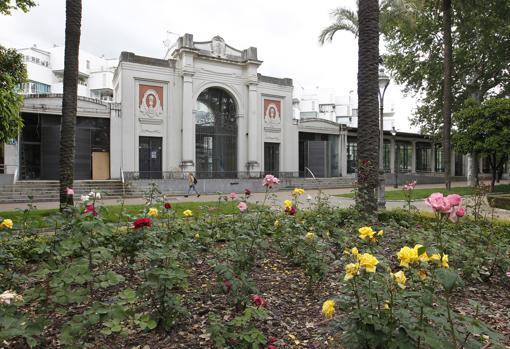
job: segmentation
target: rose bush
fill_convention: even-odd
[[[21,222],[0,216],[0,342],[7,346],[31,346],[50,347],[55,343],[63,347],[107,347],[113,343],[142,345],[138,337],[162,335],[169,338],[196,325],[196,318],[203,314],[206,328],[197,347],[265,348],[285,347],[286,328],[279,326],[281,308],[275,309],[288,301],[266,294],[273,283],[260,284],[260,273],[273,271],[262,269],[262,264],[275,255],[300,269],[304,284],[295,286],[313,297],[317,290],[340,288],[314,304],[297,302],[301,311],[316,315],[313,330],[338,339],[345,348],[381,347],[459,348],[482,347],[489,339],[495,346],[502,338],[477,318],[482,311],[463,303],[461,313],[453,305],[463,283],[476,288],[475,282],[508,282],[510,226],[481,219],[474,223],[462,208],[462,197],[434,195],[427,200],[435,215],[434,220],[410,211],[382,211],[378,217],[369,219],[356,210],[341,210],[328,206],[326,199],[309,200],[310,209],[300,205],[301,190],[291,190],[291,203],[275,202],[272,208],[265,204],[274,201],[273,191],[280,181],[274,176],[265,179],[261,186],[266,192],[261,206],[248,201],[251,193],[220,201],[214,209],[175,210],[152,186],[145,207],[134,214],[118,213],[118,219],[106,221],[111,209],[102,205],[99,192],[90,193],[85,201],[50,218],[52,230],[40,230],[28,211]],[[231,214],[216,215],[221,205],[232,207]],[[207,305],[207,312],[197,315],[197,301]],[[274,271],[276,278],[287,278],[285,271]]]

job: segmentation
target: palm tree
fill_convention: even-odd
[[[379,27],[380,33],[384,33],[393,26],[395,21],[404,22],[408,25],[412,26],[416,17],[419,13],[420,8],[425,0],[383,0],[380,5]],[[334,19],[334,23],[323,29],[319,36],[319,43],[322,45],[333,40],[335,34],[339,31],[348,31],[352,33],[357,37],[359,28],[358,21],[358,13],[348,8],[341,7],[333,9],[330,14]],[[359,9],[359,0],[358,0],[357,5]]]
[[[74,176],[75,125],[76,121],[77,105],[78,72],[79,68],[79,49],[81,30],[81,26],[82,4],[81,0],[66,0],[65,50],[64,65],[63,90],[62,115],[60,150],[59,174],[60,178],[60,205],[61,209],[67,205],[73,205],[73,197],[66,194],[66,188],[72,188],[73,184]]]
[[[442,110],[443,118],[443,142],[445,181],[446,189],[451,189],[451,120],[453,96],[452,89],[452,75],[453,67],[452,44],[452,5],[451,0],[442,0],[442,6],[443,20],[442,24],[443,44],[443,106]]]
[[[378,153],[379,145],[378,141],[379,131],[378,75],[379,53],[379,7],[378,0],[360,0],[358,7],[358,78],[358,157],[359,161],[358,166],[359,202],[367,214],[372,215],[377,209],[375,194],[378,177]]]
[[[443,21],[442,25],[443,49],[443,104],[442,108],[443,120],[443,141],[445,178],[446,188],[450,190],[451,184],[451,119],[453,98],[452,87],[453,60],[452,55],[452,36],[451,32],[452,22],[452,5],[451,0],[442,0],[442,7]],[[395,21],[412,27],[416,17],[425,3],[424,0],[382,0],[380,7],[380,19],[379,24],[381,34],[394,27]],[[352,32],[356,36],[358,36],[359,25],[358,24],[358,17],[355,12],[345,8],[337,8],[330,13],[335,18],[335,22],[329,26],[323,29],[319,36],[320,45],[326,42],[331,42],[336,32],[344,30]]]

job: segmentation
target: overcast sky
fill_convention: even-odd
[[[206,41],[219,34],[230,45],[240,50],[252,46],[258,47],[258,58],[265,61],[259,69],[261,74],[293,78],[295,88],[328,87],[335,88],[338,95],[345,95],[356,88],[357,62],[357,42],[352,34],[344,32],[337,33],[332,44],[319,45],[317,39],[321,29],[331,22],[329,14],[332,9],[339,6],[355,7],[355,0],[317,0],[313,1],[275,0],[242,1],[236,0],[182,0],[178,1],[164,0],[83,0],[81,48],[94,54],[117,58],[121,51],[130,51],[137,54],[162,58],[166,51],[163,42],[167,37],[167,31],[179,34],[192,33],[196,41]],[[18,48],[36,45],[40,48],[50,47],[54,44],[63,45],[65,24],[65,0],[38,0],[38,5],[28,13],[16,12],[11,17],[0,16],[0,44]],[[385,108],[395,105],[400,130],[407,130],[412,101],[408,99],[402,101],[398,86],[389,87]]]

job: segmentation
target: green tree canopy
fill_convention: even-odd
[[[488,0],[484,1],[464,0],[453,2],[453,23],[452,28],[453,50],[453,111],[459,111],[467,98],[473,97],[479,102],[492,97],[501,97],[510,95],[510,73],[509,69],[510,45],[510,0]],[[410,0],[414,2],[421,13],[412,20],[393,20],[391,25],[385,27],[384,36],[388,52],[384,57],[385,64],[391,71],[397,82],[405,85],[405,92],[415,93],[419,100],[419,105],[414,116],[414,124],[421,126],[424,133],[431,134],[439,134],[442,126],[442,117],[441,113],[443,89],[443,41],[441,31],[442,13],[434,1]],[[394,19],[399,17],[389,16]]]
[[[486,100],[480,104],[476,101],[472,99],[467,100],[462,110],[454,114],[454,121],[456,128],[453,134],[452,138],[455,148],[458,152],[466,154],[474,152],[487,156],[492,172],[492,189],[496,178],[496,173],[498,168],[507,160],[510,153],[510,99],[505,99],[495,98]]]
[[[36,5],[35,1],[33,0],[17,0],[13,1],[9,0],[0,0],[0,14],[6,15],[10,15],[13,10],[21,10],[24,12],[28,12],[28,10],[32,7]]]
[[[23,56],[13,49],[7,49],[0,45],[0,142],[6,142],[11,139],[16,138],[22,126],[22,120],[19,114],[21,108],[23,104],[23,97],[18,92],[18,85],[26,81],[27,77],[26,67],[23,62]]]

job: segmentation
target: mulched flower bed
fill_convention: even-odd
[[[331,296],[338,294],[339,290],[338,280],[341,274],[340,266],[336,266],[322,284],[309,292],[306,286],[306,279],[301,269],[289,264],[285,257],[274,251],[269,251],[256,267],[252,275],[261,295],[267,302],[268,318],[259,324],[259,328],[268,336],[274,336],[279,340],[273,344],[280,348],[342,348],[333,343],[328,325],[321,313],[322,303]],[[175,328],[168,333],[159,331],[145,332],[141,331],[130,333],[128,337],[110,336],[106,342],[105,337],[98,335],[95,339],[89,338],[92,348],[138,348],[142,349],[155,348],[214,348],[207,331],[209,312],[219,313],[224,320],[229,320],[237,315],[233,307],[228,304],[227,297],[218,287],[218,283],[212,269],[206,262],[213,256],[205,253],[202,260],[197,260],[190,272],[189,287],[184,296],[183,304],[189,312],[189,316],[181,320]],[[467,286],[455,295],[455,307],[458,312],[473,314],[472,309],[465,306],[471,298],[487,309],[480,317],[505,336],[505,344],[510,346],[510,289],[508,283],[504,285],[504,280],[497,280],[492,283],[472,285]],[[44,348],[57,348],[57,337],[58,331],[54,328],[49,328],[45,333]],[[136,288],[137,280],[127,279],[132,288]],[[63,322],[56,314],[53,323],[56,325]],[[108,299],[109,294],[101,294],[102,299]],[[116,291],[111,289],[111,295]]]

